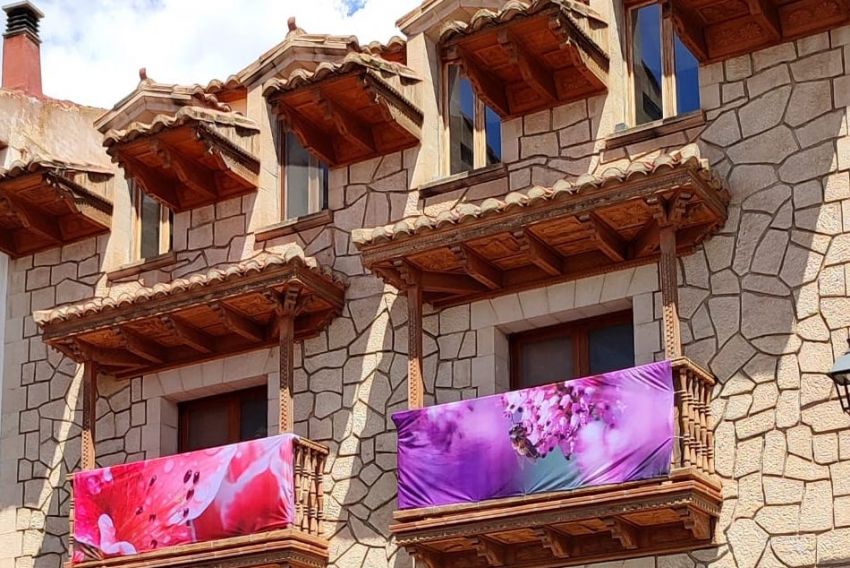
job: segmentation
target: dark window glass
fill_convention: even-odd
[[[181,452],[191,451],[265,437],[267,433],[267,403],[265,386],[195,400],[182,403],[178,406],[179,420],[179,446]]]
[[[699,63],[693,55],[677,36],[674,36],[674,51],[677,105],[677,113],[682,114],[700,109],[699,75]]]
[[[449,68],[449,115],[450,157],[450,173],[454,174],[474,169],[475,98],[471,83],[462,73],[458,66],[452,64]]]
[[[511,380],[513,388],[526,388],[630,367],[634,366],[634,339],[631,312],[622,312],[511,335]]]
[[[663,74],[661,28],[661,4],[652,4],[633,11],[633,45],[636,122],[640,124],[663,118],[662,91],[662,80]]]
[[[287,132],[284,144],[285,150],[285,160],[284,164],[286,191],[286,217],[291,218],[306,215],[309,211],[310,161],[310,155],[293,133]]]
[[[487,165],[497,164],[501,162],[501,118],[490,108],[485,106],[485,125],[487,161]]]
[[[574,378],[573,338],[569,335],[563,335],[526,343],[522,352],[521,363],[521,375],[524,379],[522,383],[523,388]]]
[[[141,193],[139,217],[140,215],[140,236],[141,240],[140,247],[140,254],[141,258],[151,258],[161,253],[160,246],[161,214],[160,204],[143,192]]]
[[[632,323],[618,324],[597,328],[588,333],[589,369],[589,374],[598,374],[634,366],[634,333]]]
[[[327,199],[329,170],[327,165],[308,152],[302,145],[296,135],[287,130],[284,141],[285,205],[285,217],[291,219],[320,211],[326,207]]]

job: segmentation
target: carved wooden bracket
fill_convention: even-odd
[[[628,523],[616,517],[602,519],[605,525],[615,539],[619,540],[624,549],[631,550],[636,549],[638,545],[637,533],[635,527]]]
[[[534,529],[535,535],[540,539],[544,547],[548,549],[556,558],[564,559],[569,558],[572,554],[572,544],[567,536],[551,528],[544,527]]]
[[[468,538],[476,552],[477,556],[485,560],[488,566],[506,566],[509,561],[509,548],[505,545],[487,537],[480,536]]]
[[[712,527],[711,518],[705,513],[692,507],[683,507],[676,510],[682,520],[685,528],[689,530],[697,540],[707,540],[711,539],[712,533]]]

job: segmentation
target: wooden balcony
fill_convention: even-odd
[[[167,546],[132,554],[114,556],[108,555],[78,541],[79,528],[75,523],[75,511],[90,504],[80,502],[80,495],[75,492],[72,496],[70,517],[69,558],[66,568],[161,568],[181,566],[226,568],[231,567],[247,568],[273,565],[280,568],[315,568],[327,566],[328,542],[323,533],[323,475],[328,449],[314,442],[296,437],[292,443],[292,483],[294,502],[294,517],[287,527],[205,541]],[[249,525],[253,519],[235,519],[235,526]],[[240,508],[236,515],[253,515],[253,510]],[[180,459],[180,455],[160,460]],[[140,506],[135,516],[148,516],[139,514]],[[85,474],[98,474],[97,470]],[[147,532],[148,538],[155,533]]]
[[[713,441],[709,412],[709,402],[714,378],[685,357],[672,360],[674,399],[673,418],[674,428],[672,462],[667,475],[628,483],[602,485],[567,491],[536,493],[515,497],[396,511],[391,529],[399,543],[428,568],[507,566],[518,568],[549,568],[693,550],[712,546],[714,526],[721,506],[720,484],[714,472]],[[439,486],[441,479],[422,480],[422,486]],[[400,477],[404,466],[400,456]]]

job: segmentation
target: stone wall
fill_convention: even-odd
[[[606,567],[795,566],[850,562],[846,544],[850,539],[850,423],[823,373],[844,350],[848,327],[847,272],[850,248],[850,162],[847,107],[850,94],[850,28],[844,28],[701,69],[706,123],[651,140],[607,150],[601,141],[623,117],[620,60],[613,56],[611,94],[508,121],[502,135],[509,177],[423,201],[410,187],[426,180],[436,167],[434,153],[413,149],[331,171],[330,201],[334,223],[257,244],[253,232],[279,220],[275,137],[257,90],[249,93],[247,112],[263,127],[261,186],[257,194],[178,215],[174,224],[177,264],[160,274],[145,274],[106,289],[100,272],[130,261],[122,231],[131,215],[128,195],[116,196],[117,228],[107,245],[105,237],[11,263],[6,334],[0,484],[0,568],[59,565],[67,526],[66,472],[78,467],[79,370],[39,342],[31,311],[96,294],[115,293],[146,280],[181,276],[293,242],[349,278],[346,309],[318,336],[296,347],[295,432],[330,446],[325,500],[333,567],[408,567],[412,561],[388,540],[388,527],[395,504],[395,436],[390,414],[406,407],[407,307],[394,289],[364,270],[349,236],[353,229],[390,223],[423,208],[435,212],[461,200],[478,200],[564,177],[575,177],[696,141],[732,190],[731,217],[721,232],[679,263],[685,353],[714,371],[719,383],[714,394],[718,470],[724,481],[724,507],[716,532],[718,547],[693,553],[609,563]],[[486,395],[506,388],[506,334],[630,306],[635,316],[637,357],[641,363],[661,356],[657,270],[649,266],[436,311],[425,307],[425,372],[427,404]],[[121,382],[104,381],[98,406],[98,461],[102,465],[163,455],[176,450],[176,402],[264,383],[270,397],[270,427],[276,429],[277,349],[268,349]],[[430,127],[424,147],[439,147]]]

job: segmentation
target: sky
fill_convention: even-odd
[[[162,83],[205,84],[213,78],[224,79],[253,61],[285,37],[288,17],[295,16],[299,27],[310,33],[356,35],[363,44],[373,40],[385,42],[393,35],[400,35],[394,21],[419,4],[418,0],[31,0],[46,14],[40,26],[43,90],[47,96],[108,109],[135,88],[139,80],[138,69],[145,66],[149,78]]]

